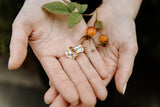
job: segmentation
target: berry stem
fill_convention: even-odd
[[[98,21],[98,8],[96,8],[96,18],[95,22]]]
[[[94,15],[96,11],[91,12],[93,13],[87,14],[83,14],[81,15],[88,16],[93,16]]]

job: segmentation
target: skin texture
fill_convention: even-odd
[[[89,58],[93,65],[97,70],[99,74],[103,80],[106,86],[107,86],[110,81],[113,77],[115,74],[115,81],[117,90],[121,93],[124,94],[126,89],[128,80],[132,72],[133,67],[134,63],[134,59],[137,53],[138,49],[136,37],[135,25],[134,20],[137,14],[139,7],[141,3],[141,0],[128,1],[126,0],[127,3],[123,3],[116,8],[112,8],[113,5],[115,7],[116,3],[115,4],[113,0],[107,0],[109,1],[104,1],[104,4],[98,10],[98,15],[97,19],[103,22],[104,27],[102,31],[103,34],[107,35],[109,41],[106,47],[99,47],[96,49],[93,42],[87,49],[86,54]],[[52,103],[50,107],[55,107],[54,104],[57,103],[67,102],[59,98],[61,96],[57,94],[58,97],[52,97],[52,99],[49,103],[53,102]],[[91,19],[88,24],[88,26],[93,26],[93,24],[96,18],[96,14]],[[97,59],[93,56],[96,54],[100,54],[99,59],[101,59],[101,63],[96,63]],[[82,107],[84,106],[80,104],[75,106],[71,105],[69,106],[71,107]],[[100,34],[100,33],[93,37],[97,41]],[[126,13],[125,9],[130,9]],[[66,105],[63,107],[67,107],[70,105]],[[101,71],[103,70],[107,71],[105,72]],[[127,5],[128,2],[129,4],[127,8]],[[106,74],[108,76],[103,76]],[[85,41],[84,46],[86,43]]]
[[[51,2],[51,0],[27,0],[13,23],[12,38],[11,37],[10,50],[9,69],[12,70],[19,68],[25,59],[27,54],[27,49],[28,43],[39,60],[48,76],[49,77],[51,86],[55,87],[50,90],[54,91],[50,93],[54,95],[55,97],[58,92],[63,97],[57,97],[57,100],[54,101],[61,100],[66,101],[70,104],[76,104],[80,101],[83,106],[94,106],[96,103],[96,96],[101,100],[105,99],[107,95],[107,91],[104,83],[97,72],[97,70],[93,67],[88,58],[85,54],[81,54],[76,60],[68,59],[70,58],[65,57],[64,53],[66,49],[70,46],[74,46],[80,43],[76,42],[79,41],[85,33],[85,29],[87,28],[87,24],[83,21],[72,29],[67,28],[67,16],[63,16],[55,14],[54,15],[46,12],[40,7],[46,3]],[[59,107],[58,103],[54,102]],[[54,90],[58,90],[55,93]],[[64,105],[67,103],[62,103]],[[51,99],[47,97],[47,95],[46,98]]]
[[[120,93],[124,94],[126,85],[129,78],[132,72],[133,65],[135,56],[138,50],[136,38],[135,26],[134,19],[136,15],[137,11],[136,3],[140,4],[137,0],[134,6],[135,11],[124,12],[125,9],[120,10],[123,7],[130,9],[124,4],[116,9],[114,9],[111,7],[114,2],[105,2],[98,12],[98,20],[103,21],[104,27],[102,32],[108,36],[109,42],[105,48],[100,47],[96,48],[93,41],[85,41],[83,45],[86,47],[85,54],[80,54],[76,60],[72,60],[64,57],[64,52],[67,47],[77,45],[77,43],[84,34],[87,24],[83,21],[75,27],[70,30],[67,26],[67,16],[56,15],[52,15],[43,11],[40,7],[44,4],[52,0],[27,0],[15,20],[13,24],[12,39],[11,38],[10,50],[9,69],[13,70],[19,68],[25,59],[27,52],[27,47],[29,43],[33,50],[33,51],[41,63],[47,74],[50,80],[51,87],[45,95],[45,103],[51,103],[50,107],[91,107],[95,106],[97,96],[100,100],[104,100],[106,98],[107,94],[105,87],[113,77],[115,74],[115,80],[117,89]],[[95,20],[95,14],[89,22],[87,26],[92,26]],[[94,37],[95,40],[98,40],[98,33]],[[105,11],[108,14],[104,14]],[[74,105],[78,103],[78,105]]]

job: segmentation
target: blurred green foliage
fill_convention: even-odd
[[[0,0],[0,54],[5,54],[9,52],[9,49],[8,49],[11,36],[11,31],[12,23],[15,17],[23,4],[23,0]]]

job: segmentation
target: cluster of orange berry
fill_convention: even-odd
[[[85,40],[89,40],[93,39],[94,41],[93,36],[97,33],[95,32],[99,31],[103,29],[103,23],[101,21],[97,21],[97,19],[94,24],[94,26],[91,26],[87,28],[85,32],[85,36],[82,37],[83,41]],[[98,44],[98,46],[102,46],[105,47],[107,45],[108,41],[108,37],[104,34],[101,33],[99,36],[99,40],[100,44]]]
[[[98,20],[97,19],[98,13],[98,9],[102,6],[103,2],[102,2],[100,6],[96,8],[95,13],[96,11],[96,19],[94,23],[94,26],[91,26],[87,28],[85,32],[85,36],[84,36],[80,39],[83,39],[82,44],[83,42],[83,41],[88,40],[92,40],[90,39],[94,40],[93,37],[97,32],[98,30],[101,34],[99,36],[99,42],[101,43],[96,46],[101,46],[106,47],[106,46],[108,42],[108,38],[104,33],[103,35],[101,31],[103,28],[103,22]]]
[[[103,29],[103,22],[98,20],[97,19],[98,9],[103,3],[95,10],[96,14],[96,19],[93,26],[89,26],[85,31],[85,35],[80,39],[80,44],[84,44],[82,43],[86,40],[93,40],[96,45],[97,48],[99,46],[106,47],[108,42],[108,37],[104,34],[103,34],[101,30]],[[72,59],[76,59],[76,56],[77,58],[79,54],[85,51],[85,47],[82,46],[84,45],[78,45],[74,47],[71,47],[67,48],[66,52],[65,50],[65,53],[67,57]],[[93,37],[97,32],[101,32],[100,33],[98,41],[99,39],[99,43],[97,44]],[[90,14],[85,14],[88,15],[90,16]]]

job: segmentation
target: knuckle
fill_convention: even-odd
[[[101,83],[101,79],[97,76],[99,75],[92,74],[90,77],[92,84],[96,84],[95,85],[99,83],[100,81]]]
[[[135,56],[137,54],[138,50],[138,45],[136,44],[129,44],[128,46],[127,44],[128,51],[131,51]]]
[[[62,78],[57,81],[57,85],[59,85],[59,87],[67,88],[68,85],[69,87],[70,81],[69,80],[65,78]]]
[[[85,58],[82,52],[81,55],[80,53],[78,58],[77,56],[77,61],[81,64],[79,65],[87,66],[85,65],[89,63],[87,63],[88,61],[86,58],[86,56]],[[82,61],[82,59],[83,59],[83,60]]]
[[[70,83],[69,79],[66,78],[62,75],[61,74],[57,74],[54,78],[54,80],[51,80],[51,84],[55,85],[57,87],[63,88],[67,88],[67,87]]]
[[[84,87],[86,85],[86,81],[85,81],[81,79],[77,78],[75,81],[75,85],[76,84],[80,87]]]

